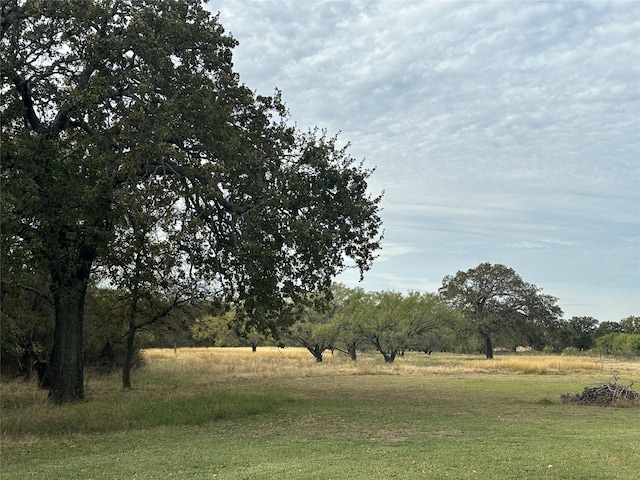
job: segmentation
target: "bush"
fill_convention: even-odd
[[[614,351],[616,354],[636,356],[640,356],[640,334],[624,333],[619,333],[614,340]]]
[[[619,334],[615,333],[609,333],[595,339],[594,345],[595,349],[599,354],[606,355],[612,355],[614,351],[614,339]]]
[[[632,333],[611,333],[601,336],[595,340],[595,347],[599,354],[622,356],[640,356],[640,334]]]
[[[580,355],[581,352],[575,347],[567,347],[562,351],[562,355],[569,356],[576,356]]]

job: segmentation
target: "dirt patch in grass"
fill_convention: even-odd
[[[416,438],[439,437],[450,437],[459,435],[463,432],[459,430],[440,430],[428,432],[413,428],[405,428],[403,429],[382,429],[374,431],[368,434],[368,438],[372,441],[378,443],[399,443]]]
[[[416,429],[384,429],[371,433],[370,439],[375,442],[395,443],[402,442],[417,436],[422,436],[422,432]]]

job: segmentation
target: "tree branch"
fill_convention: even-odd
[[[3,4],[0,13],[0,39],[3,39],[6,32],[9,28],[23,18],[26,18],[25,11],[27,7],[27,3],[21,7],[19,7],[16,1],[13,1],[11,5],[7,4]]]
[[[172,303],[159,312],[149,319],[143,322],[137,324],[133,327],[136,331],[141,329],[147,326],[151,325],[164,318],[176,308],[185,303],[189,301],[189,299],[178,300],[177,296]],[[125,337],[130,333],[128,332],[122,336]]]
[[[14,77],[14,83],[18,92],[19,93],[23,104],[25,108],[25,123],[35,131],[39,131],[41,126],[41,122],[35,111],[33,101],[28,83],[20,74],[16,73]]]
[[[54,306],[53,300],[49,296],[35,288],[27,285],[19,284],[21,283],[16,283],[15,286],[21,289],[34,294],[44,301],[52,307]],[[12,284],[4,280],[0,282],[6,284]]]
[[[230,213],[240,214],[244,214],[255,208],[255,205],[238,205],[231,202],[224,198],[224,194],[218,184],[210,177],[199,175],[190,166],[181,165],[169,160],[162,160],[158,161],[148,161],[143,168],[143,175],[152,175],[161,173],[167,175],[177,175],[192,180],[196,180],[200,183],[212,189],[216,192],[216,199],[217,203]]]

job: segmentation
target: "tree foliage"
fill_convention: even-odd
[[[383,357],[386,363],[392,363],[398,354],[404,352],[413,343],[422,344],[423,337],[428,334],[440,329],[454,321],[455,315],[434,294],[413,292],[406,295],[396,292],[385,291],[373,293],[366,305],[366,321],[364,325],[364,335],[370,343]]]
[[[636,333],[630,333],[620,332],[618,333],[608,333],[595,339],[594,344],[596,352],[597,351],[601,354],[612,355],[635,356],[640,356],[640,334]]]
[[[231,332],[230,326],[236,320],[236,314],[235,310],[231,310],[217,315],[209,314],[203,315],[194,320],[190,327],[190,331],[193,338],[200,342],[205,342],[210,345],[214,345],[222,343],[227,339]]]
[[[587,350],[591,348],[593,344],[593,336],[597,329],[598,324],[598,320],[592,317],[584,316],[579,317],[575,316],[568,320],[566,324],[570,345],[580,351]]]
[[[555,297],[543,294],[539,288],[524,281],[513,269],[499,264],[481,263],[478,267],[464,271],[458,271],[456,275],[445,277],[439,291],[440,297],[451,306],[462,312],[467,320],[476,330],[483,340],[486,358],[493,358],[493,337],[496,333],[512,327],[515,322],[523,320],[531,324],[547,324],[559,318],[562,314]]]
[[[586,329],[585,336],[591,333],[589,340],[600,354],[612,355],[635,356],[640,356],[640,317],[636,316],[629,316],[624,318],[619,322],[601,322],[596,329],[590,328]]]
[[[340,284],[334,284],[332,287],[333,300],[341,305],[341,307],[335,316],[333,321],[336,326],[336,341],[334,345],[335,348],[346,353],[352,361],[357,361],[357,351],[366,343],[367,339],[364,333],[365,328],[367,311],[366,306],[370,297],[366,294],[362,288],[348,288]]]
[[[327,297],[321,293],[298,302],[294,311],[296,320],[286,332],[286,337],[295,343],[305,348],[313,355],[317,362],[322,362],[324,352],[333,347],[336,340],[338,331],[335,320],[342,307],[341,301],[332,296]]]
[[[3,277],[0,292],[0,353],[2,374],[14,375],[19,374],[24,374],[26,379],[30,379],[34,368],[46,361],[52,343],[53,315],[53,304],[47,276],[33,271],[28,271],[10,281]]]
[[[597,328],[593,333],[593,337],[596,338],[603,336],[610,333],[619,333],[623,331],[623,328],[620,322],[604,321],[606,322],[599,322]]]
[[[123,291],[178,278],[184,284],[206,286],[229,301],[239,301],[248,312],[275,311],[287,304],[287,299],[327,288],[332,278],[351,261],[362,273],[369,268],[379,243],[381,221],[378,215],[380,197],[367,194],[367,181],[372,172],[353,160],[335,138],[314,130],[304,134],[289,126],[286,109],[278,92],[272,97],[256,96],[233,72],[232,50],[237,43],[197,0],[48,0],[7,0],[2,6],[0,53],[2,88],[2,278],[16,278],[25,265],[34,265],[49,274],[54,306],[55,330],[49,368],[51,398],[59,403],[83,398],[82,332],[85,298],[89,281],[99,273]],[[133,265],[139,265],[137,284],[128,283],[126,272]],[[149,250],[136,252],[135,244],[142,241]]]
[[[640,316],[632,316],[634,315],[623,318],[620,322],[620,327],[622,332],[629,333],[636,333],[640,334]]]

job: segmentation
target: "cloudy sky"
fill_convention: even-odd
[[[360,285],[367,290],[436,291],[444,277],[486,261],[506,265],[548,294],[558,297],[566,318],[590,315],[602,321],[616,321],[629,315],[640,315],[640,2],[573,2],[351,1],[287,1],[211,0],[208,9],[220,12],[220,23],[239,41],[234,62],[242,82],[261,94],[271,94],[276,87],[281,89],[292,118],[303,131],[317,125],[351,143],[350,155],[377,169],[370,182],[372,194],[385,190],[382,215],[385,234],[381,255]],[[359,285],[354,271],[339,278],[349,286]]]

